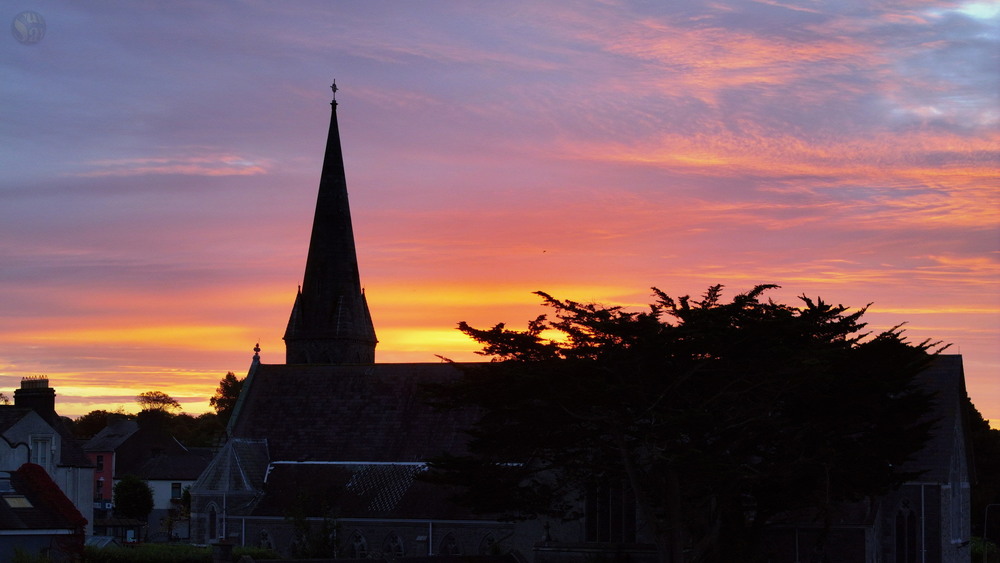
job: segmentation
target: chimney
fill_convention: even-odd
[[[51,424],[56,419],[55,406],[55,390],[49,387],[49,381],[46,376],[22,377],[20,388],[14,391],[14,400],[15,406],[29,408],[33,410]]]

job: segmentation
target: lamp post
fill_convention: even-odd
[[[988,504],[985,509],[984,519],[983,538],[983,563],[988,563],[988,541],[987,537],[988,529],[988,517],[990,508],[996,507],[1000,507],[1000,504]]]

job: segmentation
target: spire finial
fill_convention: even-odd
[[[261,350],[261,349],[258,342],[253,349],[255,353],[253,357],[254,360],[258,360],[258,362],[260,358],[259,354]]]
[[[336,93],[338,90],[335,80],[334,80],[331,86],[332,94],[333,92],[333,97],[332,102],[336,104]]]

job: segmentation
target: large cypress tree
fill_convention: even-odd
[[[874,335],[864,332],[866,307],[856,311],[802,296],[797,307],[762,299],[772,285],[762,285],[723,303],[721,286],[713,286],[699,299],[673,298],[654,288],[656,300],[643,312],[563,300],[538,292],[554,315],[537,317],[525,330],[510,330],[503,324],[480,330],[463,323],[458,328],[480,343],[492,363],[464,366],[465,376],[454,384],[431,388],[432,400],[445,408],[478,408],[484,413],[471,432],[468,456],[435,459],[428,479],[460,486],[459,500],[480,511],[525,518],[543,514],[573,518],[580,505],[581,493],[599,482],[626,482],[664,562],[701,561],[754,561],[764,524],[794,510],[807,510],[822,519],[838,504],[881,494],[912,477],[897,469],[926,442],[931,423],[925,419],[932,398],[914,385],[914,377],[931,362],[934,343],[908,344],[899,327]]]

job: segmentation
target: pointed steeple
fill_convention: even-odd
[[[349,206],[346,180],[337,119],[337,101],[331,101],[332,113],[303,283],[296,296],[284,338],[286,345],[286,363],[374,363],[374,352],[377,341],[368,306],[361,286]],[[337,88],[335,82],[331,87],[335,95]]]

